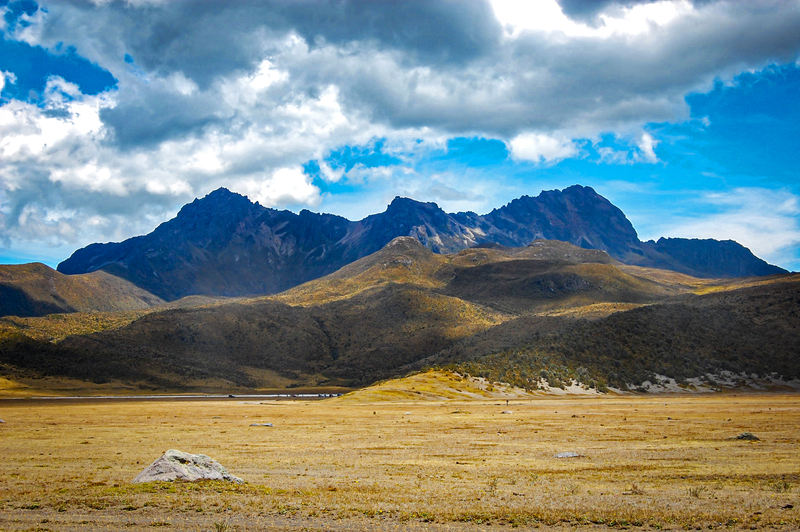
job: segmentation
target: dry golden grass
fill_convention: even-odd
[[[139,387],[115,381],[102,384],[97,384],[77,379],[71,379],[67,377],[28,377],[21,375],[8,375],[0,378],[0,399],[32,397],[95,396],[125,395],[145,394]]]
[[[256,302],[262,299],[269,299],[295,306],[314,306],[350,298],[373,288],[384,286],[390,283],[411,284],[424,288],[438,288],[443,284],[432,277],[435,270],[427,265],[415,265],[408,267],[404,265],[393,264],[385,267],[375,267],[353,277],[336,277],[330,276],[309,282],[276,295],[252,300]]]
[[[403,378],[390,380],[376,384],[364,389],[353,391],[330,401],[339,404],[361,404],[387,400],[402,401],[433,400],[501,399],[516,398],[524,394],[524,390],[509,387],[488,385],[481,379],[467,378],[449,371],[433,370],[416,374]]]
[[[58,313],[37,317],[29,317],[7,316],[0,317],[0,338],[16,334],[22,334],[36,340],[57,342],[71,335],[84,335],[121,328],[148,314],[178,308],[207,308],[240,302],[243,298],[232,298],[197,296],[190,296],[176,301],[145,309],[111,312],[88,312]]]
[[[563,304],[559,307],[555,307],[548,309],[541,310],[535,314],[541,316],[562,317],[567,317],[591,319],[597,319],[605,317],[617,312],[623,312],[647,305],[638,303],[593,303],[583,302],[586,304],[578,304],[573,307],[568,307]]]
[[[316,402],[282,401],[140,401],[130,402],[3,401],[0,405],[0,447],[0,530],[154,529],[185,530],[312,530],[489,530],[506,525],[604,528],[648,527],[658,529],[775,528],[796,529],[800,522],[797,500],[800,478],[800,397],[796,395],[714,395],[698,396],[640,396],[512,400],[510,406],[499,400],[345,403],[341,400]],[[137,473],[168,448],[208,454],[248,482],[243,487],[218,483],[128,484]],[[747,430],[762,439],[752,443],[731,438]],[[580,453],[580,458],[558,459],[553,456],[562,450]],[[253,422],[273,422],[274,428],[248,426]]]
[[[387,380],[362,389],[353,391],[330,401],[339,404],[360,404],[384,401],[457,400],[484,399],[504,400],[529,399],[545,395],[598,395],[597,390],[587,388],[574,384],[563,389],[550,388],[546,391],[530,391],[504,383],[491,382],[483,378],[463,376],[446,370],[430,370],[402,378]]]
[[[791,274],[789,275],[776,275],[764,277],[756,277],[725,279],[716,279],[713,283],[698,288],[693,292],[699,295],[735,290],[745,288],[760,286],[764,286],[777,283],[800,283],[800,274]]]

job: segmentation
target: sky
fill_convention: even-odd
[[[484,214],[518,197],[579,184],[590,186],[624,211],[643,240],[671,237],[734,239],[767,261],[797,271],[800,265],[800,0],[539,0],[532,2],[505,0],[297,0],[220,2],[205,0],[0,0],[0,264],[39,261],[53,266],[89,243],[115,241],[148,233],[194,199],[223,186],[271,208],[334,213],[355,220],[383,210],[396,195],[437,203],[448,212],[472,211]]]

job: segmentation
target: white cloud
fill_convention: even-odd
[[[553,33],[560,33],[568,37],[608,38],[619,35],[632,36],[652,32],[655,28],[667,25],[676,19],[692,15],[694,11],[692,4],[685,0],[662,1],[635,5],[631,7],[621,7],[611,12],[599,14],[599,24],[591,26],[567,17],[556,0],[539,0],[532,2],[521,2],[517,0],[490,0],[497,19],[504,25],[510,37],[518,37],[522,31]]]
[[[16,76],[14,73],[6,71],[0,71],[0,92],[4,89],[6,83],[15,84],[16,82]],[[0,31],[2,31],[2,28],[0,28]]]
[[[185,96],[190,96],[198,91],[199,88],[193,80],[187,78],[181,71],[175,72],[169,75],[166,80],[167,84],[176,92]]]
[[[111,170],[107,167],[99,167],[94,161],[83,165],[64,170],[57,169],[52,171],[50,175],[50,180],[55,183],[61,183],[68,187],[83,188],[91,192],[107,193],[119,196],[125,196],[129,194],[124,180],[118,175],[113,174]]]
[[[251,88],[256,91],[261,91],[276,83],[288,80],[288,74],[273,67],[272,63],[268,60],[264,60],[260,64],[254,75],[250,77],[249,83]]]
[[[594,146],[600,157],[598,163],[606,164],[629,165],[644,163],[653,164],[660,162],[654,148],[660,143],[649,132],[642,131],[637,134],[624,136],[617,136],[615,140],[622,145],[621,149],[608,146],[597,146],[599,139],[594,139]]]
[[[564,136],[552,136],[541,133],[527,133],[517,136],[510,140],[508,144],[509,150],[514,158],[522,160],[532,161],[536,163],[554,163],[564,159],[574,157],[578,155],[580,150],[576,144],[570,139]]]
[[[300,167],[290,167],[277,169],[271,177],[262,181],[248,180],[241,183],[241,191],[253,201],[257,201],[263,205],[270,207],[292,205],[304,205],[315,206],[321,202],[320,189],[313,185]]]
[[[30,15],[26,13],[22,13],[14,29],[11,33],[11,37],[15,40],[21,41],[34,46],[38,45],[41,39],[41,35],[44,28],[42,23],[44,19],[44,12],[40,9]]]
[[[694,238],[714,238],[720,240],[734,240],[748,248],[756,255],[774,264],[787,264],[796,260],[795,253],[800,244],[800,196],[787,190],[773,190],[755,187],[747,187],[721,193],[706,193],[697,201],[707,209],[710,208],[717,212],[708,215],[681,219],[674,221],[663,228],[664,234],[675,237]]]
[[[326,182],[333,183],[339,182],[345,174],[345,168],[340,168],[336,169],[332,168],[330,164],[324,161],[319,161],[320,173],[322,177]]]
[[[639,138],[637,144],[640,153],[639,158],[648,163],[654,163],[658,162],[658,158],[655,152],[655,146],[659,143],[650,134],[645,132]]]
[[[397,176],[402,177],[410,175],[414,173],[413,168],[402,165],[367,166],[359,162],[354,165],[345,175],[348,184],[355,185],[386,183]]]

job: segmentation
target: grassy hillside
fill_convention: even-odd
[[[352,263],[334,273],[319,279],[311,281],[276,295],[257,299],[252,301],[273,300],[292,305],[313,306],[354,297],[367,290],[391,284],[408,284],[423,288],[433,288],[442,286],[443,282],[436,278],[438,272],[451,260],[450,256],[435,254],[423,246],[417,239],[410,237],[399,237],[379,251]]]
[[[503,317],[465,302],[412,287],[389,285],[360,293],[345,302],[337,301],[311,308],[295,307],[272,301],[227,304],[213,307],[170,310],[148,314],[121,328],[88,335],[71,336],[56,344],[34,340],[20,335],[7,338],[0,346],[0,362],[45,375],[64,375],[72,377],[145,381],[174,388],[185,382],[200,382],[206,379],[222,379],[236,386],[259,388],[272,386],[275,375],[280,375],[290,383],[308,385],[361,384],[390,376],[398,368],[435,353],[453,342],[499,323]]]
[[[576,321],[551,334],[536,334],[532,337],[517,336],[517,345],[481,357],[481,348],[470,350],[469,345],[454,353],[454,348],[441,354],[443,360],[472,359],[449,366],[458,371],[535,389],[541,377],[556,386],[574,379],[602,386],[611,385],[623,388],[648,381],[655,382],[655,374],[670,376],[679,381],[708,374],[733,373],[757,374],[763,377],[773,374],[787,379],[800,377],[800,276],[794,275],[763,281],[741,289],[734,283],[726,289],[703,295],[688,295],[663,303],[617,313],[595,321]],[[493,330],[483,334],[491,337]]]
[[[613,265],[592,263],[574,264],[563,261],[514,259],[454,270],[452,280],[440,291],[445,294],[492,307],[510,314],[518,314],[544,309],[579,306],[601,302],[640,303],[655,302],[677,294],[682,291],[644,278],[626,274]]]
[[[534,389],[543,378],[555,386],[576,379],[602,387],[637,385],[659,373],[680,379],[726,370],[799,376],[794,354],[800,352],[797,337],[800,276],[714,281],[696,279],[671,272],[619,265],[604,253],[559,242],[539,241],[526,248],[479,247],[451,255],[435,255],[411,238],[399,238],[381,250],[330,275],[274,296],[231,300],[194,297],[164,305],[122,312],[54,314],[42,317],[0,317],[0,375],[31,379],[50,377],[84,379],[97,383],[118,382],[148,390],[260,389],[299,386],[360,386],[433,365]],[[105,290],[116,281],[100,278]]]
[[[127,281],[101,271],[80,275],[70,276],[64,275],[40,263],[32,263],[21,265],[0,265],[0,316],[17,316],[22,317],[41,316],[54,313],[85,312],[113,312],[145,309],[165,302],[163,300],[139,288]]]
[[[468,378],[449,371],[430,370],[404,377],[377,383],[365,388],[348,393],[331,401],[336,404],[358,404],[384,401],[454,400],[477,399],[509,399],[531,396],[520,389],[514,388],[498,387],[479,378]]]

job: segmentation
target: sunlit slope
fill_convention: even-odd
[[[681,293],[680,289],[624,273],[614,265],[593,263],[575,264],[557,260],[529,260],[515,259],[467,268],[456,268],[452,280],[440,291],[445,294],[514,314],[549,308],[570,307],[601,302],[644,303],[656,302]]]
[[[417,239],[410,237],[400,237],[393,240],[379,251],[352,263],[329,275],[267,298],[292,305],[311,306],[352,297],[366,290],[384,286],[390,283],[413,285],[422,288],[433,288],[441,286],[442,282],[436,278],[436,273],[451,260],[450,256],[435,254],[423,246]]]
[[[0,265],[0,316],[11,315],[25,317],[68,312],[110,312],[146,309],[164,302],[163,300],[129,282],[104,272],[98,272],[72,276],[64,275],[40,263],[32,263],[21,265]]]
[[[160,304],[156,306],[137,310],[102,312],[96,311],[47,314],[43,316],[29,317],[8,316],[0,317],[0,339],[10,336],[21,335],[37,340],[56,342],[60,341],[69,336],[84,335],[121,328],[150,313],[173,309],[220,306],[237,300],[229,298],[214,298],[203,296],[190,296],[173,302]],[[102,272],[96,272],[102,275],[107,275]]]
[[[24,317],[8,316],[0,318],[0,338],[16,335],[22,335],[38,340],[52,342],[62,340],[68,336],[79,335],[85,335],[118,328],[125,326],[148,313],[152,312],[153,308],[149,309],[120,312],[79,312],[59,314],[50,314],[38,317]]]
[[[387,401],[450,400],[486,399],[497,398],[507,399],[528,396],[523,389],[497,386],[478,378],[468,378],[449,371],[442,371],[432,370],[408,376],[377,383],[369,387],[351,392],[330,401],[339,404],[354,404]]]
[[[686,282],[691,277],[678,275],[681,283],[670,279],[650,279],[645,268],[639,276],[634,267],[631,274],[618,269],[623,266],[603,251],[583,249],[564,242],[539,240],[524,248],[505,248],[501,246],[471,248],[452,255],[435,255],[413,238],[403,237],[394,240],[378,252],[353,263],[330,275],[268,298],[288,304],[310,306],[352,297],[360,292],[392,283],[412,285],[493,308],[498,311],[513,315],[534,310],[566,308],[602,302],[641,303],[657,301],[695,288],[698,284]]]

